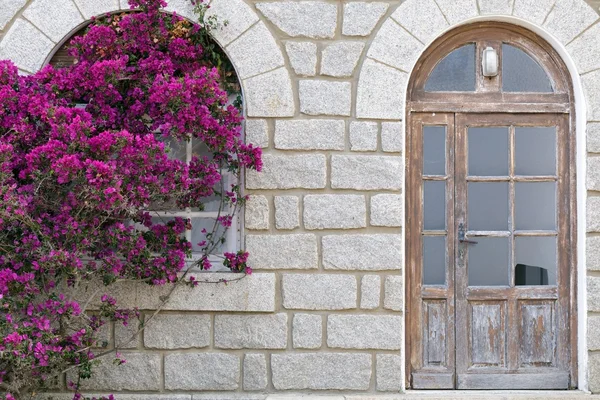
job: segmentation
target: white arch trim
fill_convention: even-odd
[[[411,32],[394,17],[414,8],[423,7],[422,0],[408,0],[384,23],[375,37],[363,63],[358,84],[356,107],[357,118],[373,119],[403,120],[408,86],[408,79],[412,74],[416,62],[433,42],[447,32],[459,26],[477,22],[488,21],[506,22],[527,28],[546,40],[561,56],[569,71],[574,89],[576,115],[577,215],[577,287],[578,338],[577,342],[578,362],[578,379],[577,386],[579,390],[588,391],[587,309],[586,240],[586,205],[587,201],[586,180],[586,127],[588,119],[597,120],[594,114],[600,114],[600,98],[593,96],[593,90],[600,86],[600,82],[587,84],[591,88],[584,88],[584,83],[578,67],[582,62],[580,55],[572,54],[568,45],[584,37],[579,35],[598,21],[598,14],[581,0],[570,1],[574,10],[581,9],[588,13],[593,12],[595,17],[588,16],[589,26],[578,26],[579,32],[575,34],[560,26],[553,30],[551,25],[541,26],[538,21],[548,21],[548,13],[544,19],[540,19],[539,15],[532,14],[533,21],[512,15],[494,14],[479,15],[478,10],[470,10],[463,0],[457,1],[453,15],[454,23],[449,23],[447,13],[441,13],[445,20],[445,24],[435,26],[435,21],[431,24],[432,31]],[[413,43],[412,48],[402,45],[396,46],[390,32],[400,33],[405,42]],[[600,44],[588,39],[589,51],[600,53]],[[437,0],[436,5],[444,4],[449,8],[453,0]],[[378,48],[378,41],[386,46]],[[515,0],[515,2],[529,2],[526,0]],[[563,3],[569,0],[556,0]],[[403,133],[406,138],[406,126]],[[403,234],[406,226],[403,222]],[[405,362],[400,365],[405,369]],[[478,0],[483,4],[486,0]],[[464,15],[462,19],[456,15]],[[404,280],[407,274],[402,274]],[[402,191],[406,193],[404,185]],[[405,376],[404,369],[401,376]]]
[[[242,0],[211,0],[208,16],[216,16],[218,21],[227,21],[228,24],[213,32],[213,37],[225,51],[235,68],[242,85],[246,117],[289,117],[295,115],[296,107],[292,86],[292,82],[285,64],[285,59],[275,38],[253,9]],[[128,9],[127,0],[34,0],[20,13],[15,13],[8,25],[10,27],[0,42],[0,59],[10,59],[18,66],[22,73],[33,73],[47,63],[57,49],[75,32],[93,16]],[[166,11],[174,12],[192,21],[197,19],[189,0],[168,0]]]

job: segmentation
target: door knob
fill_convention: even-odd
[[[466,238],[465,228],[464,223],[459,223],[458,238],[459,242],[468,244],[472,244],[474,245],[478,243],[477,241],[470,240]]]

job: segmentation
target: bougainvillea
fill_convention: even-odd
[[[242,116],[238,108],[230,104],[217,68],[210,67],[215,55],[205,53],[206,28],[158,10],[167,5],[161,0],[129,0],[134,12],[97,17],[84,34],[72,40],[70,53],[78,62],[60,70],[48,66],[32,76],[19,76],[17,68],[8,61],[0,61],[0,392],[6,399],[21,398],[32,391],[52,387],[66,369],[78,372],[68,385],[78,392],[80,378],[89,378],[95,357],[94,348],[99,348],[98,333],[109,320],[126,323],[137,311],[120,309],[118,300],[103,292],[98,294],[100,306],[93,311],[72,292],[83,284],[100,282],[107,286],[122,280],[142,281],[150,285],[185,282],[196,286],[197,280],[186,278],[192,246],[183,234],[192,228],[190,219],[170,218],[167,223],[153,217],[153,211],[173,208],[202,210],[207,200],[219,196],[229,212],[218,216],[219,234],[205,230],[206,238],[195,246],[201,251],[195,266],[205,269],[211,267],[209,257],[223,240],[222,229],[232,224],[232,214],[245,203],[239,186],[224,187],[224,172],[239,176],[243,168],[261,170],[261,150],[245,144],[240,137]],[[166,143],[192,141],[203,143],[204,154],[184,161],[173,156]],[[222,264],[234,271],[249,273],[246,253],[224,253]],[[115,356],[116,364],[124,361]]]

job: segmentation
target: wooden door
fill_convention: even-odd
[[[416,389],[565,389],[570,386],[570,351],[569,306],[570,294],[569,245],[568,146],[560,146],[567,140],[568,116],[561,114],[484,114],[416,113],[411,115],[411,139],[408,150],[414,159],[408,166],[409,180],[407,233],[411,236],[407,251],[411,277],[408,289],[410,329],[410,379],[412,387]]]

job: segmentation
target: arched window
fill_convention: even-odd
[[[573,95],[566,68],[557,53],[542,39],[527,30],[501,23],[481,23],[456,29],[435,42],[419,60],[409,83],[407,110],[407,225],[406,230],[408,325],[407,379],[412,388],[501,389],[568,389],[576,382],[575,316],[573,283],[576,275],[574,258],[575,234]]]
[[[187,230],[185,234],[186,239],[191,243],[193,256],[191,262],[196,261],[200,256],[200,251],[202,247],[197,244],[206,239],[203,230],[211,232],[219,215],[220,197],[215,196],[204,201],[204,210],[191,209],[183,210],[173,207],[150,210],[155,222],[167,222],[175,217],[181,217],[190,219],[192,229]],[[207,52],[212,54],[220,60],[219,65],[224,89],[228,92],[230,104],[241,106],[241,87],[233,66],[225,54],[216,42],[208,39],[210,48]],[[193,156],[212,158],[212,155],[204,144],[196,139],[192,139],[185,143],[169,138],[165,138],[157,134],[158,139],[164,141],[169,150],[169,156],[189,163]],[[235,252],[241,248],[241,221],[237,213],[225,237],[225,242],[218,247],[211,258],[213,266],[209,271],[230,271],[222,265],[222,253],[227,252]],[[69,48],[73,39],[84,34],[90,24],[86,24],[75,32],[54,51],[48,63],[56,68],[63,68],[73,64],[78,61],[69,54]],[[231,172],[221,171],[224,178],[224,187],[227,191],[232,184],[237,184],[237,180]]]

